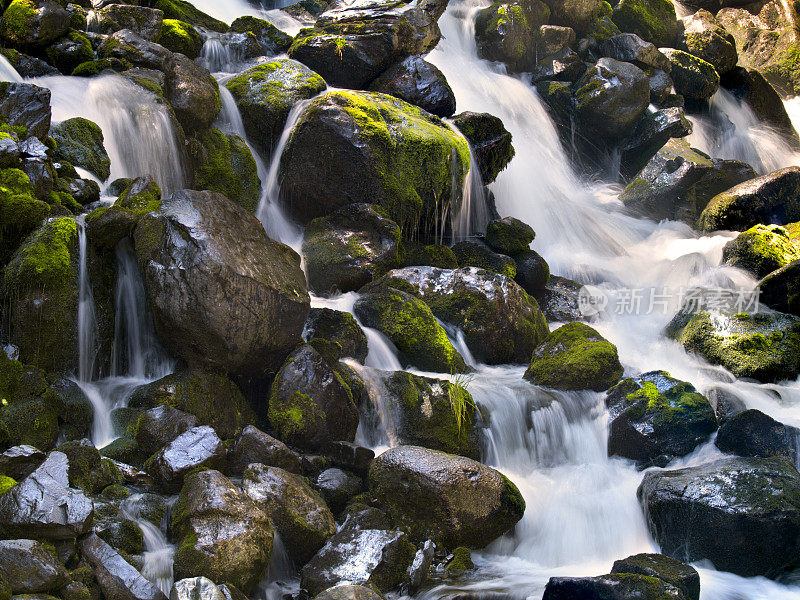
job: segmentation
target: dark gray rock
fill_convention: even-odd
[[[9,448],[0,455],[0,473],[19,481],[25,478],[29,475],[44,462],[47,454],[30,445],[20,445]]]
[[[298,455],[282,442],[251,425],[247,425],[235,440],[228,454],[228,467],[233,474],[241,474],[250,464],[259,463],[270,466],[278,467],[293,473],[301,473],[301,467]]]
[[[411,56],[390,67],[370,84],[369,90],[386,93],[404,100],[440,117],[451,117],[456,111],[456,101],[455,96],[444,75],[439,69],[419,56]]]
[[[330,508],[338,514],[346,505],[350,499],[362,491],[362,481],[360,477],[346,472],[338,468],[328,468],[318,474],[314,482],[314,487],[321,495]]]
[[[147,472],[167,490],[177,491],[183,483],[184,476],[193,469],[200,466],[219,467],[225,462],[225,447],[213,429],[208,426],[198,426],[187,430],[178,436],[149,459],[145,466]]]
[[[673,586],[681,591],[687,600],[699,600],[700,590],[700,577],[696,569],[672,558],[661,554],[647,554],[643,553],[615,561],[612,567],[611,573],[626,573],[643,575],[659,579]]]
[[[156,452],[188,430],[197,425],[197,417],[166,405],[161,405],[141,413],[136,427],[135,438],[142,452],[149,456]]]
[[[51,121],[51,109],[50,105],[51,93],[49,89],[26,83],[4,82],[0,84],[0,118],[9,125],[27,127],[26,137],[35,137],[42,140],[47,138]]]
[[[37,541],[25,539],[0,541],[0,570],[5,571],[13,594],[27,594],[57,591],[68,583],[70,579],[64,567],[59,561],[54,552]]]
[[[755,409],[743,411],[727,420],[720,429],[715,440],[715,445],[723,452],[745,457],[768,457],[783,456],[791,460],[793,464],[797,463],[798,455],[798,442],[800,442],[800,429],[792,426],[786,425]]]
[[[146,579],[117,552],[95,534],[91,534],[82,540],[80,545],[81,553],[86,560],[92,565],[97,582],[105,597],[121,600],[167,600],[165,596],[158,587]]]

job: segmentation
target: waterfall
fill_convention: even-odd
[[[0,81],[9,82],[21,82],[23,79],[10,63],[4,55],[0,54]]]
[[[260,585],[258,598],[265,600],[282,600],[287,597],[292,597],[299,592],[300,582],[293,563],[280,536],[276,530],[273,539],[272,553],[267,571]]]
[[[141,573],[144,577],[159,587],[164,594],[168,596],[174,581],[173,570],[173,560],[175,547],[169,543],[164,532],[167,527],[167,516],[169,511],[165,514],[160,527],[158,527],[148,520],[142,517],[140,511],[140,504],[144,498],[142,494],[134,494],[122,502],[121,510],[125,517],[135,522],[142,532],[144,545],[143,562]]]
[[[97,336],[97,324],[94,301],[88,275],[87,239],[85,225],[85,215],[81,215],[76,218],[79,236],[79,285],[78,318],[79,369],[78,376],[80,381],[90,381],[93,375]]]
[[[212,73],[238,73],[241,69],[242,58],[237,50],[229,44],[223,42],[219,37],[211,36],[206,39],[201,49],[199,62]]]
[[[473,148],[469,144],[470,160],[470,167],[463,181],[461,202],[457,210],[453,211],[451,225],[453,242],[461,241],[476,233],[481,233],[485,230],[490,218],[485,189]]]

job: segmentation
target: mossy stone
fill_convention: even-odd
[[[442,244],[434,244],[424,245],[406,241],[404,244],[405,255],[404,266],[429,266],[447,269],[454,269],[458,267],[458,260],[450,247]]]
[[[66,161],[75,166],[82,167],[93,173],[101,180],[106,180],[110,175],[111,161],[104,147],[104,137],[101,128],[90,120],[80,117],[75,117],[56,124],[51,127],[50,134],[56,142],[56,148],[53,159]]]
[[[522,252],[528,250],[535,237],[535,233],[532,227],[516,218],[512,217],[504,217],[506,218],[492,220],[487,224],[485,238],[486,244],[497,252],[511,256]]]
[[[0,264],[5,264],[23,239],[40,225],[50,212],[48,204],[35,198],[33,187],[27,175],[19,169],[1,169],[0,174]]]
[[[452,557],[445,566],[446,572],[450,575],[458,575],[473,568],[474,564],[471,557],[471,549],[462,546],[459,546],[454,549],[452,553]]]
[[[634,33],[644,40],[652,43],[658,47],[668,47],[674,44],[679,32],[679,27],[675,8],[670,0],[621,0],[613,10],[612,20],[622,32]]]
[[[152,7],[162,11],[164,20],[179,20],[190,24],[196,27],[201,27],[218,32],[225,32],[229,29],[228,25],[221,21],[212,17],[196,8],[193,4],[185,0],[156,0],[152,3]]]
[[[192,59],[196,58],[199,54],[204,42],[203,38],[197,30],[190,24],[177,19],[163,19],[161,31],[155,41],[159,44],[172,51],[181,53]]]
[[[723,260],[726,264],[743,269],[760,278],[800,258],[800,249],[791,239],[786,229],[776,225],[757,225],[740,234],[735,239],[725,245],[723,249]]]

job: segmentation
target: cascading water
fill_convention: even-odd
[[[143,494],[134,494],[125,500],[121,505],[121,510],[125,517],[135,522],[142,532],[144,549],[143,556],[143,564],[141,572],[144,577],[158,586],[165,595],[169,595],[174,580],[173,571],[173,562],[175,547],[169,543],[164,533],[167,523],[163,522],[157,526],[141,515],[141,505],[144,499]],[[166,521],[167,512],[161,521]]]
[[[470,167],[463,181],[461,204],[452,214],[451,224],[453,241],[456,242],[464,240],[475,233],[484,231],[490,219],[485,188],[477,164],[473,149],[470,145]]]
[[[21,82],[22,78],[6,58],[5,56],[0,54],[0,81],[9,82]]]

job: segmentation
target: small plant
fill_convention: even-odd
[[[475,405],[474,400],[467,390],[474,376],[472,373],[453,373],[451,376],[451,384],[448,388],[448,396],[452,410],[456,420],[457,429],[460,434],[467,418],[467,411],[471,409],[474,413]]]

